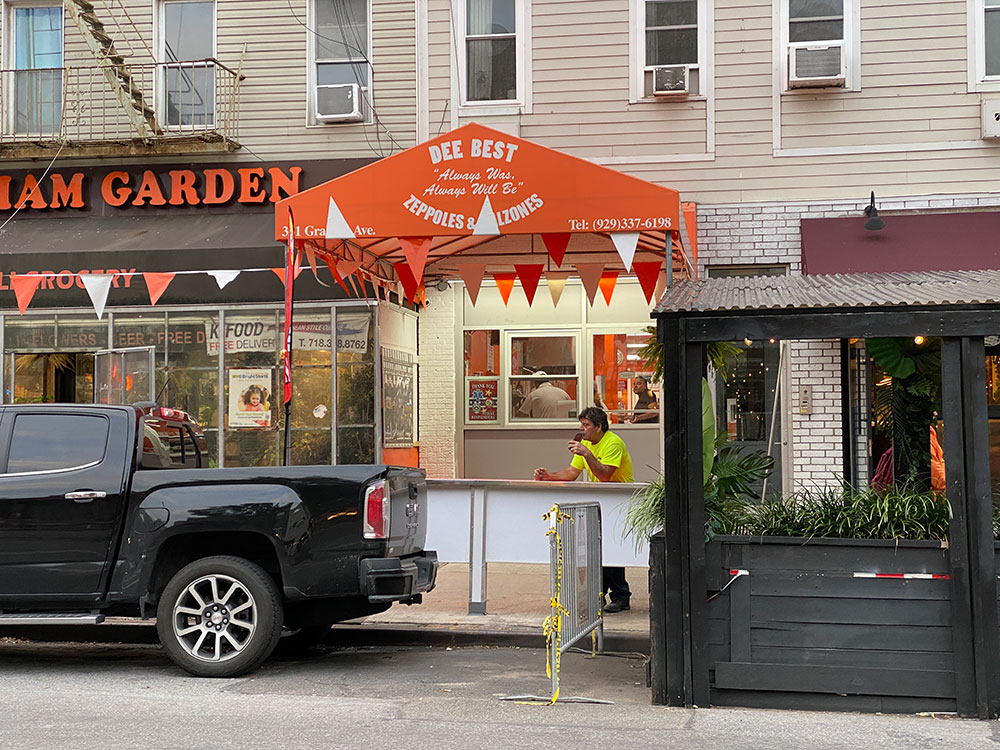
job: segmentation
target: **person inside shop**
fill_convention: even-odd
[[[533,478],[537,481],[575,481],[585,469],[590,481],[630,483],[634,481],[632,461],[627,447],[621,438],[609,430],[607,413],[596,407],[588,407],[579,414],[580,431],[567,445],[572,457],[570,466],[562,470],[553,472],[541,467],[534,470]],[[602,593],[608,593],[610,601],[602,610],[610,614],[630,609],[630,589],[626,579],[624,567],[606,566],[602,569],[603,583]]]
[[[534,418],[568,418],[570,410],[575,407],[575,400],[565,391],[544,378],[543,380],[537,381],[536,387],[524,399],[518,408],[518,415]],[[547,376],[546,372],[540,370],[533,373],[537,376]]]
[[[658,406],[655,394],[650,390],[648,381],[644,376],[636,375],[633,380],[633,391],[636,395],[635,410],[628,421],[634,423],[655,422],[659,421]]]

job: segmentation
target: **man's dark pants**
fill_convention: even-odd
[[[609,597],[611,602],[619,602],[628,603],[630,598],[631,593],[625,575],[625,567],[610,567],[606,566],[602,568],[603,587],[603,591],[609,592]]]

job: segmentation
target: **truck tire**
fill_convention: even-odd
[[[282,631],[283,611],[279,591],[273,579],[257,564],[238,557],[216,556],[193,561],[173,576],[161,594],[157,609],[157,630],[161,642],[171,660],[192,675],[207,677],[235,677],[254,670],[273,652]]]

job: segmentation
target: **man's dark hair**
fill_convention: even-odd
[[[595,406],[584,408],[578,415],[578,420],[586,419],[590,421],[596,426],[600,427],[603,433],[609,431],[609,423],[607,415],[605,411]]]
[[[649,381],[645,376],[641,375],[636,375],[635,374],[634,379],[639,379],[643,381],[647,386],[649,385]]]

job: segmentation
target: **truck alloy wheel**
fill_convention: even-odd
[[[161,595],[157,611],[157,629],[162,644],[173,661],[189,672],[199,676],[233,677],[254,669],[271,654],[281,634],[282,610],[278,589],[269,575],[256,564],[241,558],[218,556],[196,561],[181,569],[169,582]]]

